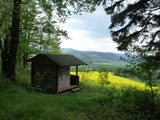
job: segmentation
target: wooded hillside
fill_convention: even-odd
[[[125,64],[125,62],[119,59],[122,57],[125,57],[125,54],[115,53],[108,52],[104,52],[88,51],[81,51],[68,48],[63,48],[62,51],[62,53],[75,55],[77,57],[81,59],[89,64],[90,63],[106,63],[119,65],[121,64]]]

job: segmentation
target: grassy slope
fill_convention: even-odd
[[[93,109],[94,110],[95,109],[96,111],[95,105],[91,104],[90,103],[89,105],[90,101],[95,101],[95,98],[99,100],[102,96],[106,96],[106,93],[104,94],[101,89],[97,83],[96,81],[97,79],[98,74],[99,73],[95,72],[93,73],[89,73],[85,76],[83,72],[78,74],[84,79],[81,81],[82,87],[80,91],[75,93],[70,93],[54,95],[48,94],[42,94],[29,91],[23,88],[25,87],[20,87],[16,85],[9,85],[9,88],[0,93],[0,118],[4,120],[57,120],[85,120],[90,119],[87,117],[89,111]],[[116,84],[116,86],[127,85],[131,84],[142,87],[144,86],[143,84],[130,80],[110,74],[109,76],[109,80],[114,84]],[[109,114],[114,116],[114,112],[108,110],[108,112],[113,112]],[[91,116],[96,115],[96,113],[89,113]],[[93,116],[95,117],[99,117],[101,116]],[[101,113],[105,111],[100,111]],[[102,102],[99,103],[103,103],[103,100]]]
[[[0,118],[3,120],[78,120],[87,119],[85,113],[85,106],[81,104],[85,103],[84,102],[89,100],[93,95],[92,93],[80,92],[69,94],[54,95],[35,93],[29,92],[22,88],[16,87],[14,86],[11,91],[4,93],[0,93]]]

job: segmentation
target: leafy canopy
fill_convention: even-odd
[[[111,24],[109,27],[114,42],[115,41],[118,45],[118,50],[136,52],[144,54],[144,53],[148,54],[157,55],[160,53],[160,28],[159,30],[160,24],[160,1],[158,0],[133,0],[135,1],[129,0],[96,0],[97,4],[103,4],[106,12],[109,15],[111,15]]]

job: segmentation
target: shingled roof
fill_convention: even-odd
[[[60,66],[73,66],[82,65],[86,65],[88,64],[84,62],[78,58],[72,55],[64,54],[39,54],[34,57],[28,60],[28,61],[33,62],[36,60],[42,58],[40,57],[45,57],[46,59],[50,59],[50,60],[55,62]]]

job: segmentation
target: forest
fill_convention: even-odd
[[[121,0],[83,0],[79,1],[75,0],[6,0],[0,2],[0,65],[1,69],[0,74],[0,118],[4,120],[66,120],[151,120],[159,120],[160,116],[160,28],[160,0],[135,0],[131,1]],[[79,75],[79,88],[77,92],[73,90],[58,94],[47,93],[47,87],[36,86],[32,86],[31,81],[32,68],[28,60],[34,56],[41,53],[46,54],[62,54],[60,46],[62,38],[70,39],[66,31],[62,29],[59,25],[64,23],[71,15],[76,14],[80,15],[84,12],[88,12],[91,13],[95,11],[97,6],[103,7],[106,14],[110,16],[111,22],[109,28],[112,39],[118,45],[117,50],[125,52],[125,57],[119,58],[126,63],[120,66],[120,62],[116,65],[110,64],[88,62],[86,66],[80,66],[77,73],[77,68],[73,67],[69,74]],[[43,75],[39,75],[39,80],[41,80]]]

